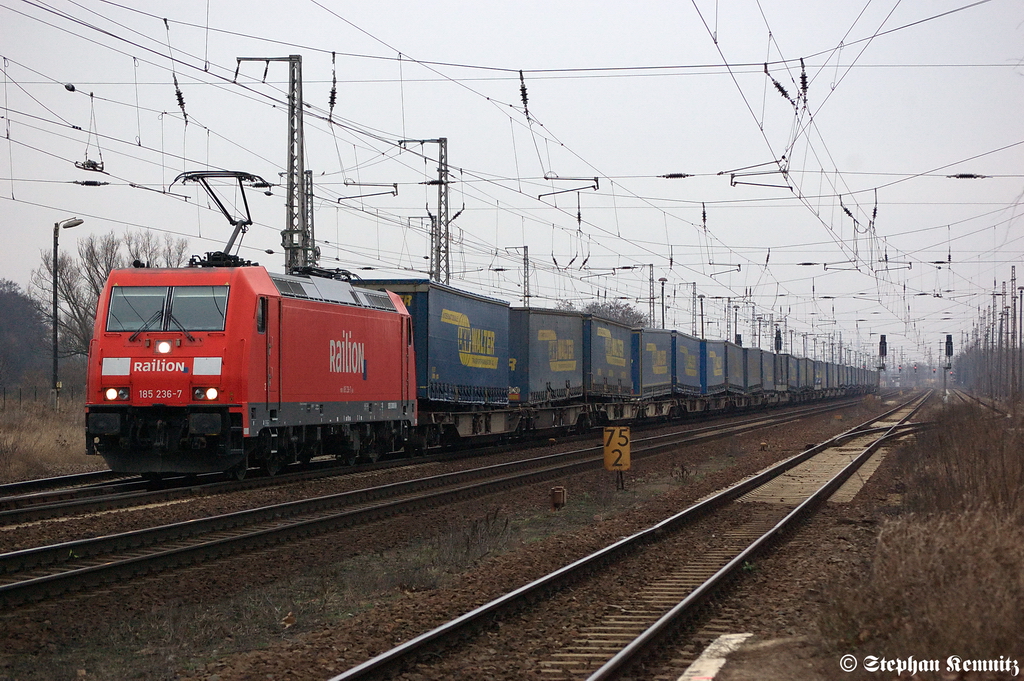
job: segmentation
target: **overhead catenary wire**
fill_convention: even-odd
[[[577,230],[582,227],[589,231],[591,228],[587,225],[586,221],[580,219],[580,213],[579,204],[577,201],[576,211],[571,210],[563,211],[567,219],[566,221],[570,223],[573,230]],[[463,179],[464,184],[468,187],[470,184],[479,183],[486,184],[496,188],[497,184],[488,178],[482,177],[472,177],[467,174]],[[631,242],[637,245],[645,244],[647,242],[642,239],[636,239]],[[496,200],[497,194],[492,194],[490,198],[491,204],[496,203],[500,200]],[[521,173],[517,172],[515,180],[517,182],[521,182]],[[605,209],[598,207],[593,210],[597,211],[595,215],[599,216],[601,211]],[[566,229],[570,225],[563,224],[555,229]],[[663,213],[663,222],[667,222],[668,213]],[[520,192],[519,196],[526,196],[530,191]],[[616,188],[616,202],[618,202],[619,196],[618,188]],[[674,221],[679,219],[678,215],[672,215]],[[535,220],[535,218],[528,214],[528,219]],[[327,126],[330,130],[335,130],[334,126]],[[545,222],[542,220],[536,220],[537,223]],[[641,252],[649,246],[639,249]],[[712,205],[713,202],[709,201],[707,205]],[[11,176],[12,177],[16,176],[12,171]],[[546,207],[541,209],[544,210],[550,210]],[[730,248],[736,249],[736,245]],[[529,113],[533,114],[532,109]],[[531,73],[528,69],[526,72]],[[505,191],[503,187],[501,191]],[[840,191],[835,194],[838,195]],[[179,124],[181,121],[179,118]],[[217,134],[215,131],[213,134]],[[627,210],[633,210],[631,208]],[[685,223],[685,220],[681,222]],[[626,257],[632,257],[631,255]],[[775,261],[773,260],[773,266]],[[584,217],[587,217],[585,214]],[[589,213],[589,206],[588,211]],[[593,217],[595,216],[588,216]]]

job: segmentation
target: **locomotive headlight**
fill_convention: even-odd
[[[157,352],[161,354],[166,354],[170,352],[172,347],[170,342],[166,341],[160,341],[156,347]]]
[[[193,390],[193,399],[198,400],[216,400],[219,395],[218,389],[214,387],[206,388],[198,387]]]
[[[127,401],[130,396],[130,392],[128,388],[109,388],[104,391],[105,400],[112,401]]]

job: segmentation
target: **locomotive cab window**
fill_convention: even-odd
[[[224,331],[226,308],[229,286],[140,287],[132,286],[117,286],[112,289],[107,322],[107,331],[115,332],[174,331]]]
[[[167,287],[116,286],[112,289],[107,324],[107,331],[121,331],[158,330],[162,328],[162,316],[167,294]]]
[[[189,331],[223,331],[225,326],[226,306],[228,291],[228,286],[183,286],[172,288],[171,300],[169,310],[168,329],[182,328]]]
[[[266,297],[260,297],[258,301],[256,321],[257,332],[263,335],[266,331],[266,323],[268,302]]]

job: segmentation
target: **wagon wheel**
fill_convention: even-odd
[[[238,481],[244,480],[248,470],[248,460],[247,458],[226,471],[226,474]]]

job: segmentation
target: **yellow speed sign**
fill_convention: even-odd
[[[610,471],[625,471],[630,469],[630,427],[604,427],[604,467]]]

